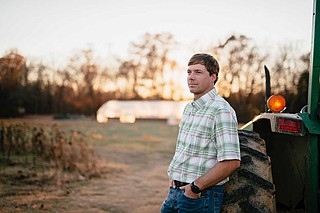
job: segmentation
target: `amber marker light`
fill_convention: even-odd
[[[273,112],[278,113],[284,110],[286,106],[286,101],[284,97],[280,95],[275,95],[271,96],[267,101],[267,105],[269,110],[270,109]]]

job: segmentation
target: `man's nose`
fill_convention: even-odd
[[[188,79],[194,79],[194,75],[195,74],[191,73],[188,75]]]

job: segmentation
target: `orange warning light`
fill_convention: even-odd
[[[270,109],[273,112],[278,113],[283,111],[286,107],[286,101],[284,97],[280,95],[275,95],[271,96],[267,101],[267,105],[269,110]]]

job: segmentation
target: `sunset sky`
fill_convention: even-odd
[[[310,50],[313,0],[188,0],[112,0],[0,0],[1,4],[0,11],[0,55],[5,54],[9,49],[16,48],[24,55],[31,58],[58,61],[65,59],[76,51],[90,47],[96,52],[103,57],[114,55],[126,57],[129,42],[138,41],[145,32],[153,33],[170,32],[180,44],[180,49],[176,49],[178,59],[187,60],[192,53],[195,42],[199,48],[204,47],[214,42],[221,41],[233,34],[243,34],[255,40],[259,44],[266,48],[290,41],[301,43],[306,50]]]

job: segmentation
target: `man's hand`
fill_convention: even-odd
[[[176,186],[174,180],[170,179],[169,180],[169,185],[170,187],[173,186],[171,187],[176,188]]]
[[[188,184],[188,185],[180,187],[181,190],[184,190],[184,195],[187,197],[195,199],[200,197],[201,195],[201,193],[193,193],[191,189],[191,184]]]

